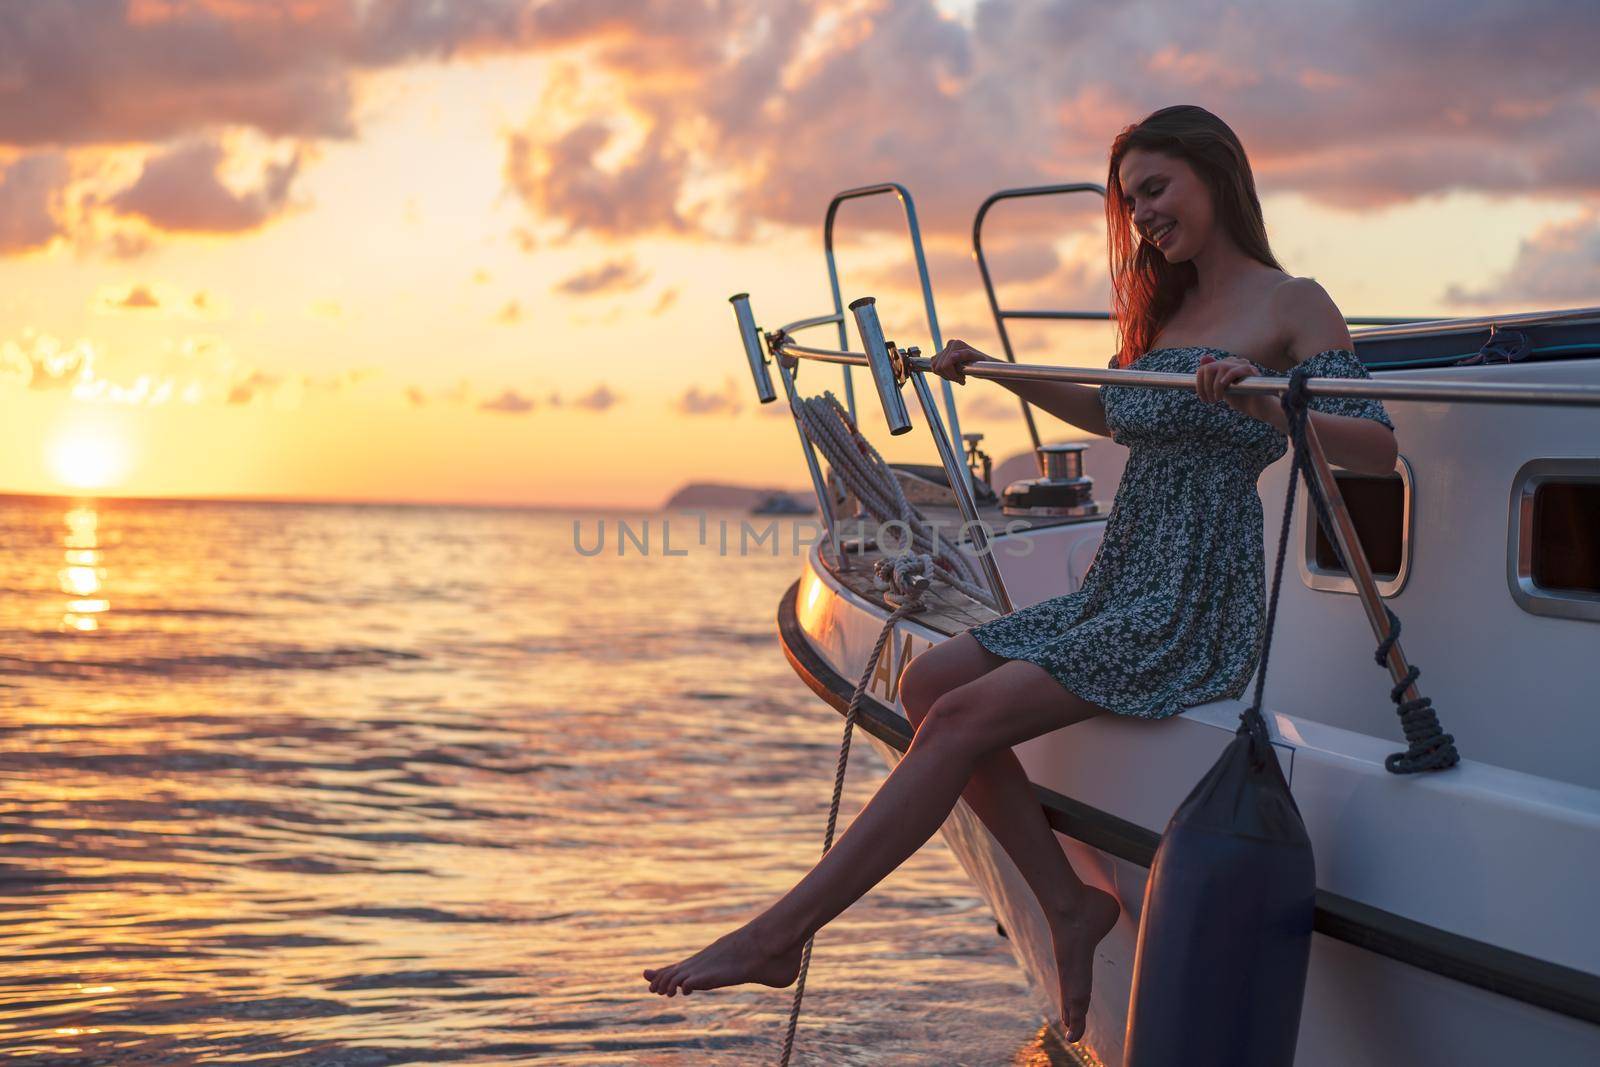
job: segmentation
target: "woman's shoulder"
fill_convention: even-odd
[[[1308,318],[1314,321],[1332,316],[1343,326],[1343,317],[1329,293],[1314,277],[1302,277],[1285,274],[1271,284],[1268,295],[1269,310],[1276,322],[1286,323],[1297,319],[1303,321]]]
[[[1279,339],[1288,358],[1296,362],[1327,349],[1348,347],[1350,343],[1349,331],[1343,314],[1325,288],[1312,277],[1286,276],[1274,285],[1269,295],[1268,306],[1272,329]]]
[[[1304,310],[1323,302],[1331,305],[1333,301],[1325,288],[1312,276],[1294,276],[1284,272],[1274,271],[1276,277],[1269,279],[1269,300],[1276,306]]]

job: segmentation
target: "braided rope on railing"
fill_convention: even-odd
[[[1306,433],[1309,400],[1304,388],[1309,373],[1303,365],[1297,365],[1289,374],[1288,388],[1280,396],[1294,448],[1271,594],[1265,626],[1264,642],[1252,705],[1241,714],[1242,729],[1249,729],[1264,745],[1269,737],[1260,709],[1296,490],[1302,471],[1320,523],[1347,573],[1355,574],[1332,532],[1334,524],[1312,467]],[[1459,762],[1452,735],[1444,732],[1427,696],[1405,701],[1404,694],[1421,672],[1415,664],[1409,664],[1406,674],[1391,688],[1390,697],[1395,704],[1409,748],[1404,752],[1394,753],[1385,758],[1385,769],[1396,774],[1445,769]],[[1389,622],[1389,633],[1379,642],[1374,658],[1380,667],[1385,666],[1387,655],[1400,634],[1400,620],[1386,604],[1381,604]]]
[[[795,417],[805,436],[823,452],[831,468],[880,524],[881,533],[893,531],[902,539],[887,548],[899,552],[926,553],[943,570],[937,577],[979,602],[994,608],[994,598],[983,585],[973,564],[949,542],[937,546],[929,533],[928,519],[909,501],[893,471],[860,432],[832,391],[825,391],[821,396],[797,399]]]

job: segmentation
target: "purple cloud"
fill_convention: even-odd
[[[630,256],[604,262],[591,269],[580,271],[556,283],[553,288],[558,293],[575,296],[587,296],[629,291],[643,285],[650,277],[649,273],[641,269]]]
[[[506,388],[495,398],[481,402],[478,406],[478,410],[506,414],[525,414],[535,409],[534,401],[521,395],[513,389]]]
[[[111,209],[123,215],[139,217],[158,228],[169,231],[225,233],[257,229],[285,207],[290,186],[300,166],[299,152],[287,162],[267,164],[255,189],[238,194],[222,183],[218,174],[225,155],[221,145],[211,140],[196,140],[181,144],[147,160],[137,181],[108,200]]]
[[[0,254],[12,254],[34,250],[45,246],[62,231],[56,213],[61,195],[69,175],[69,169],[65,159],[56,152],[44,152],[23,156],[6,167],[0,177]]]

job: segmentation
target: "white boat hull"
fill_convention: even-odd
[[[1578,984],[1574,997],[1591,996],[1600,961],[1589,901],[1600,874],[1600,808],[1590,790],[1467,762],[1447,774],[1401,778],[1382,771],[1382,757],[1401,745],[1269,713],[1278,753],[1314,840],[1319,888],[1364,886],[1365,895],[1331,897],[1318,925],[1341,926],[1341,936],[1315,933],[1295,1063],[1301,1067],[1368,1065],[1600,1064],[1600,1029],[1590,1007],[1553,1008],[1449,976],[1451,968],[1472,964],[1482,948],[1488,966],[1514,968],[1525,959],[1557,970],[1533,977],[1534,1001],[1550,1002],[1549,985]],[[1015,750],[1033,781],[1109,818],[1113,836],[1119,822],[1149,842],[1232,737],[1245,701],[1223,700],[1157,722],[1101,716],[1035,739]],[[852,592],[820,567],[814,551],[780,621],[786,650],[800,675],[838,710],[847,703],[887,611]],[[1108,1065],[1122,1062],[1136,941],[1148,863],[1138,844],[1098,847],[1058,831],[1057,838],[1080,878],[1117,895],[1125,913],[1097,951],[1093,999],[1083,1046]],[[1058,1020],[1050,939],[1039,906],[1014,865],[963,801],[942,827],[943,837],[996,914],[1046,1021]],[[869,688],[872,744],[892,767],[909,732],[894,687],[908,660],[945,637],[912,619],[901,621]],[[1444,973],[1410,961],[1441,944]],[[1557,922],[1540,906],[1583,921],[1576,927]],[[1414,935],[1408,948],[1385,948],[1384,941]],[[1388,923],[1362,927],[1365,908]]]

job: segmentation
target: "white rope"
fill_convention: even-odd
[[[945,582],[978,602],[995,608],[995,600],[982,583],[973,563],[958,550],[935,546],[927,519],[906,497],[897,477],[870,443],[861,434],[831,390],[818,397],[797,399],[795,418],[805,436],[824,453],[830,467],[880,525],[880,533],[894,535],[896,542],[885,547],[901,554],[891,557],[899,566]],[[902,533],[893,523],[900,522],[910,537]],[[880,572],[879,589],[887,588]]]

